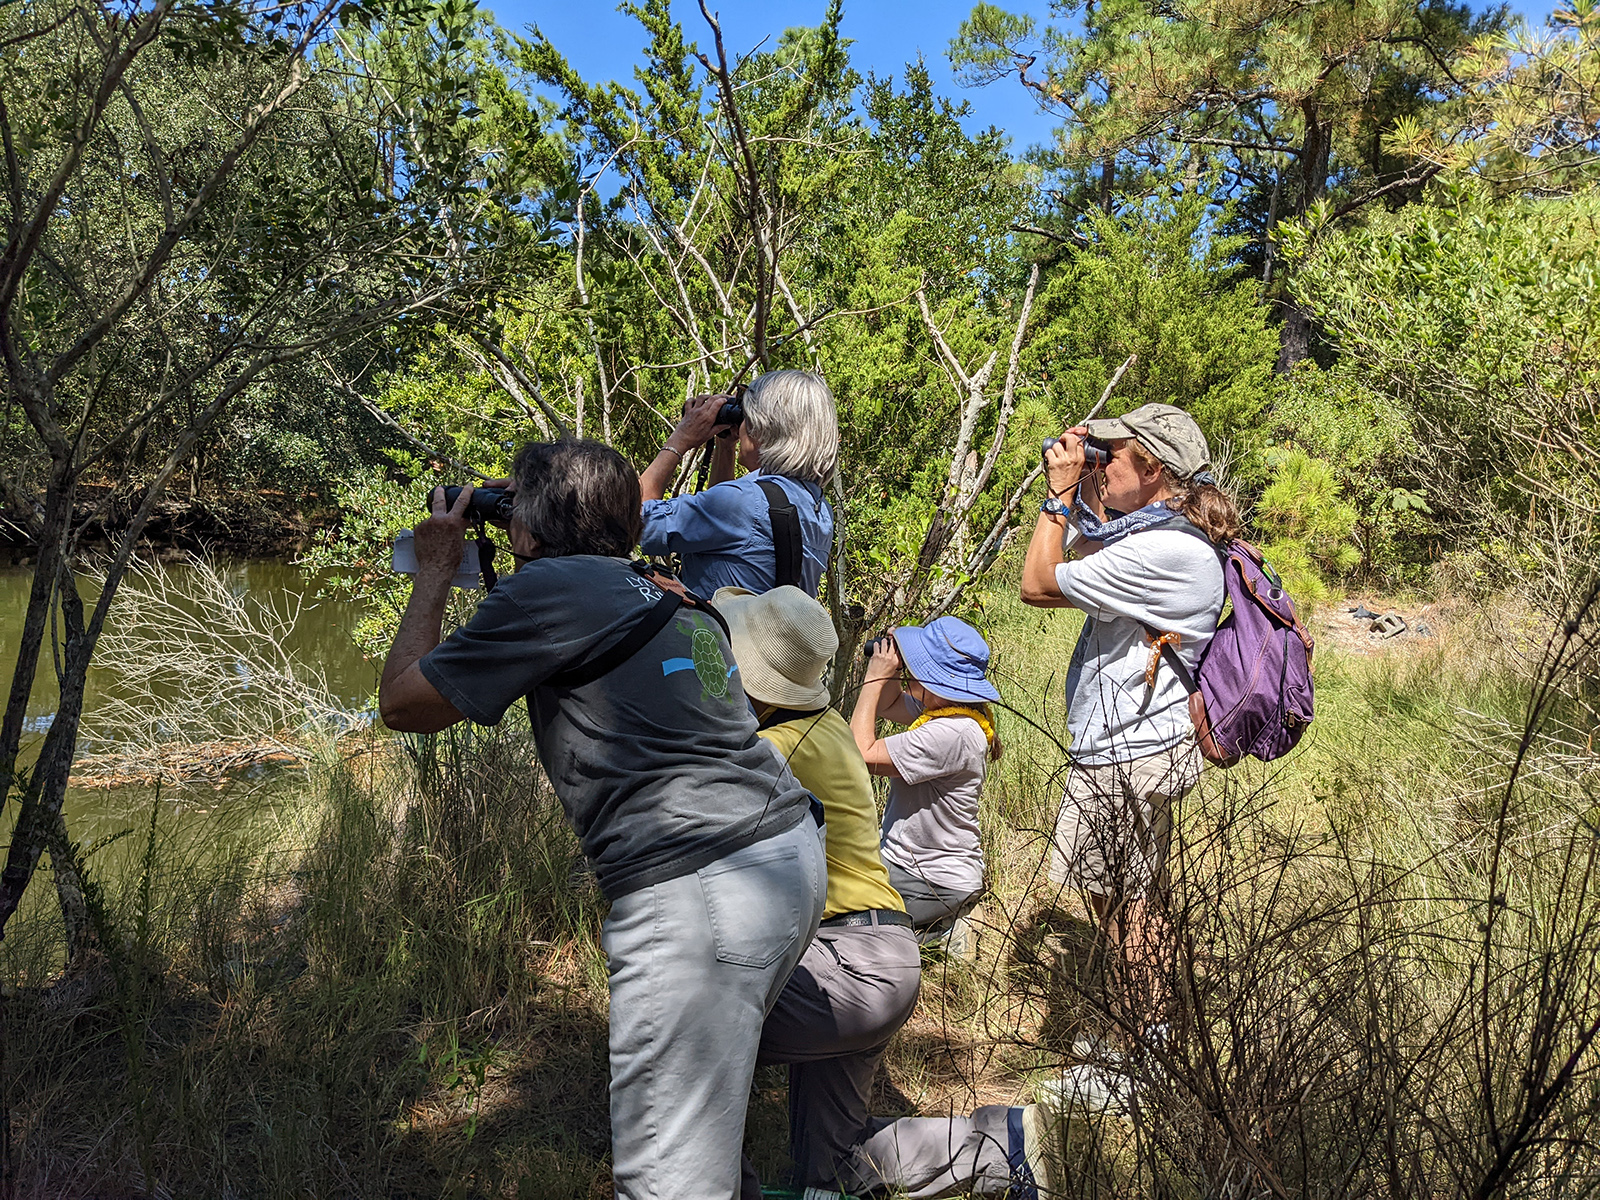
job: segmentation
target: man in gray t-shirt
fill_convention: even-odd
[[[713,618],[685,606],[641,649],[602,678],[571,690],[541,686],[550,675],[615,643],[662,599],[662,589],[620,558],[582,555],[531,561],[484,598],[470,622],[419,661],[422,675],[466,717],[481,725],[497,724],[509,706],[526,696],[541,761],[609,898],[697,869],[729,852],[782,831],[800,821],[810,797],[758,736],[725,636]]]
[[[465,719],[492,725],[525,696],[540,757],[612,904],[601,931],[610,987],[611,1115],[615,1190],[625,1200],[732,1195],[738,1190],[745,1111],[762,1025],[822,917],[826,886],[825,852],[809,795],[756,732],[726,638],[713,614],[694,603],[678,608],[635,651],[584,681],[581,667],[605,661],[664,606],[667,586],[637,573],[626,560],[640,533],[638,479],[625,459],[595,442],[531,443],[516,459],[511,543],[521,568],[486,597],[469,623],[439,643],[445,599],[461,557],[469,488],[448,513],[440,490],[414,536],[419,567],[408,607],[385,665],[379,696],[382,718],[394,730],[433,732]]]

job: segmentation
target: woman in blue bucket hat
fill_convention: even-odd
[[[875,643],[850,727],[871,772],[890,777],[890,797],[884,817],[881,853],[892,883],[903,898],[921,942],[944,941],[961,916],[973,906],[983,891],[984,863],[979,826],[979,806],[987,762],[1001,754],[992,705],[1000,695],[988,679],[989,647],[978,631],[964,621],[946,615],[923,626],[901,626]],[[880,740],[877,735],[877,718],[886,718],[909,727]]]

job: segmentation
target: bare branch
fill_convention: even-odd
[[[762,200],[759,173],[745,133],[727,61],[720,25],[703,0],[699,0],[700,11],[713,30],[718,62],[714,68],[705,54],[696,54],[699,61],[717,79],[728,120],[738,146],[744,169],[742,180],[745,197],[745,216],[751,228],[757,252],[756,283],[752,333],[756,357],[764,369],[768,361],[766,330],[775,258],[763,219],[765,207]]]
[[[564,420],[543,398],[542,389],[509,357],[498,343],[482,331],[473,331],[473,341],[495,361],[509,378],[500,380],[506,392],[519,402],[531,418],[542,424],[546,419],[562,438],[571,436],[570,429]],[[530,395],[537,406],[537,412],[526,401]],[[544,436],[549,436],[550,429],[540,430]],[[514,386],[505,386],[509,382]]]

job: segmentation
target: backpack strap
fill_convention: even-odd
[[[575,688],[594,682],[626,661],[641,649],[667,625],[684,602],[678,594],[670,590],[664,590],[661,599],[620,639],[602,653],[587,661],[567,667],[546,679],[543,685],[567,689]]]
[[[726,619],[708,603],[686,590],[677,579],[659,575],[651,564],[635,562],[631,565],[636,572],[661,588],[663,595],[626,634],[601,653],[586,661],[569,665],[543,681],[544,686],[571,689],[594,682],[622,664],[648,644],[671,620],[679,608],[687,606],[711,616],[722,630],[725,638],[731,639]]]
[[[1238,761],[1239,754],[1230,755],[1217,743],[1210,722],[1204,697],[1195,678],[1179,657],[1173,644],[1148,624],[1141,622],[1148,638],[1160,647],[1160,656],[1173,670],[1188,694],[1188,711],[1195,730],[1199,749],[1206,760],[1223,767],[1230,767]]]
[[[1159,646],[1160,656],[1174,671],[1189,694],[1194,695],[1199,692],[1199,687],[1192,674],[1179,657],[1172,642],[1159,631],[1144,622],[1140,623],[1152,645]]]
[[[798,510],[782,487],[773,479],[758,476],[757,483],[766,498],[771,526],[775,560],[775,586],[801,586],[802,538]]]

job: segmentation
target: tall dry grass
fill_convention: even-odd
[[[886,1116],[1025,1100],[1069,1063],[1114,1061],[1140,1084],[1130,1120],[1075,1121],[1063,1127],[1070,1196],[1581,1196],[1597,1188],[1600,1088],[1594,1039],[1600,1012],[1593,695],[1596,613],[1585,610],[1548,645],[1464,622],[1437,641],[1371,657],[1326,656],[1318,663],[1319,717],[1303,747],[1282,763],[1211,774],[1180,809],[1168,904],[1174,951],[1162,965],[1160,1013],[1129,1011],[1129,987],[1074,896],[1054,889],[1041,870],[1064,760],[1061,685],[1077,622],[1023,607],[999,588],[977,600],[1011,710],[1001,717],[1007,751],[986,788],[984,827],[991,873],[974,962],[928,952],[922,1005],[887,1055],[875,1102]],[[603,907],[560,811],[536,774],[525,729],[509,727],[371,744],[363,756],[322,762],[298,827],[240,821],[239,834],[186,858],[158,822],[136,829],[138,869],[97,882],[98,957],[68,981],[47,981],[60,933],[35,919],[4,943],[8,1068],[21,1196],[602,1196],[608,1194],[604,972],[596,936]],[[769,1175],[782,1165],[782,1073],[760,1073],[752,1109],[752,1148]]]

